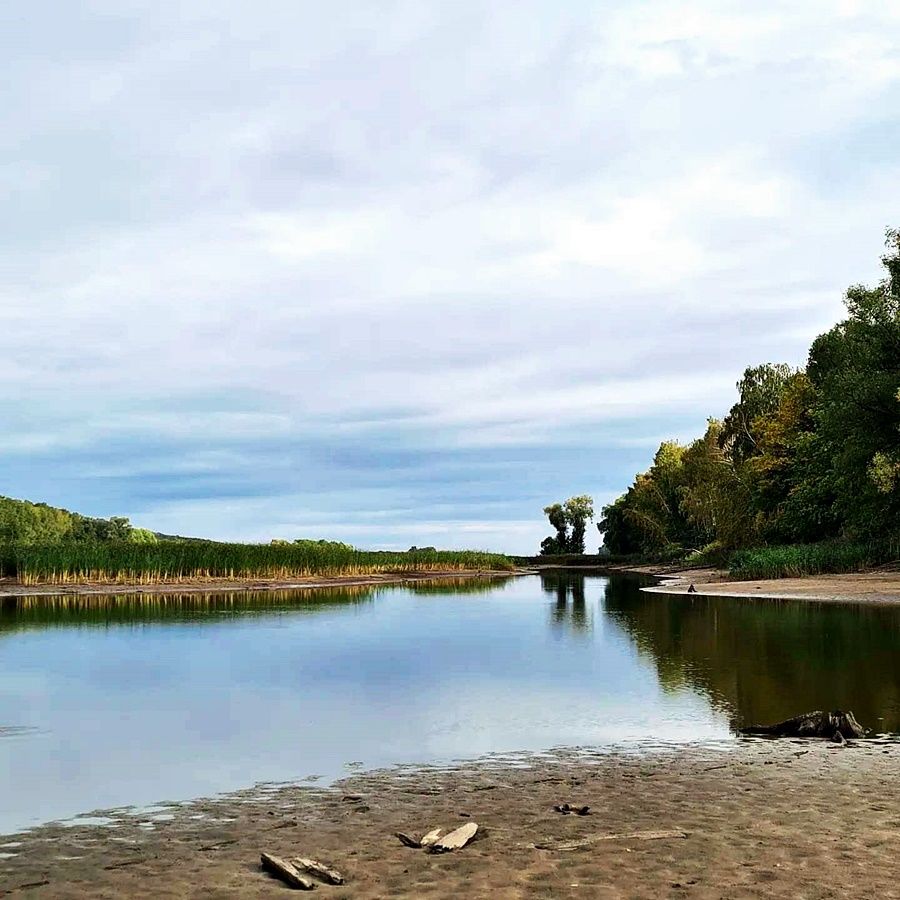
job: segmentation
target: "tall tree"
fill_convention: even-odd
[[[756,537],[756,526],[751,499],[751,483],[744,466],[737,466],[730,460],[721,447],[722,424],[711,418],[704,436],[691,443],[682,456],[683,474],[680,508],[693,528],[691,542],[697,549],[717,541],[723,550],[731,550],[751,544]]]
[[[887,232],[888,253],[881,259],[888,274],[875,289],[856,284],[846,292],[848,318],[815,340],[810,351],[807,370],[818,397],[816,416],[818,429],[831,454],[831,479],[836,513],[851,533],[867,536],[897,524],[900,513],[900,492],[896,481],[890,474],[895,464],[900,463],[900,404],[897,397],[900,390],[900,231]]]
[[[796,370],[785,364],[766,364],[747,368],[737,386],[740,401],[734,404],[722,423],[718,438],[720,446],[737,465],[758,452],[758,430],[760,421],[773,413],[777,407],[784,389]]]
[[[585,550],[585,534],[587,522],[593,518],[593,499],[586,495],[579,495],[568,499],[564,504],[557,503],[544,507],[544,512],[557,534],[544,539],[541,544],[541,555],[583,554]]]
[[[568,524],[563,504],[555,503],[544,508],[544,514],[548,517],[550,525],[556,530],[556,535],[543,539],[541,546],[541,555],[560,555],[568,552]]]
[[[568,552],[575,554],[585,554],[585,532],[588,521],[592,520],[594,515],[593,500],[589,495],[580,495],[568,499],[564,505],[565,519],[571,527],[571,533],[568,540]]]

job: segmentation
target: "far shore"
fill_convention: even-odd
[[[458,570],[387,572],[356,575],[323,576],[319,575],[288,579],[200,578],[153,582],[124,581],[120,582],[84,582],[23,584],[11,578],[0,578],[0,597],[82,595],[214,593],[268,591],[317,588],[392,585],[456,578],[500,578],[532,573],[532,570]]]
[[[568,566],[538,565],[510,570],[462,570],[391,572],[332,576],[314,575],[292,579],[200,578],[144,583],[133,581],[22,584],[12,578],[0,578],[0,599],[23,596],[173,594],[273,591],[298,589],[393,585],[460,578],[499,578],[566,570],[588,574],[616,574],[639,575],[658,579],[660,583],[644,587],[645,592],[676,596],[686,594],[692,584],[697,595],[717,597],[778,599],[844,603],[900,604],[900,565],[885,566],[863,572],[765,580],[743,581],[730,580],[727,571],[713,568],[686,568],[670,564]]]

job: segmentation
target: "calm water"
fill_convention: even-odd
[[[263,782],[338,777],[351,767],[441,761],[492,753],[580,745],[642,744],[725,738],[744,722],[772,721],[817,707],[851,707],[863,724],[881,731],[900,729],[900,610],[781,602],[674,598],[640,592],[635,580],[562,574],[487,582],[443,583],[413,587],[149,598],[43,598],[0,602],[0,833],[100,808],[206,796]]]

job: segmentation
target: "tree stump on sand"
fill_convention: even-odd
[[[838,734],[843,738],[863,738],[867,732],[859,724],[851,711],[845,712],[837,710],[832,712],[815,711],[768,726],[752,726],[740,729],[742,734],[753,735],[763,735],[775,737],[814,737],[832,739]]]

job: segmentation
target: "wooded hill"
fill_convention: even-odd
[[[153,542],[159,538],[150,531],[134,528],[125,517],[93,518],[42,503],[37,503],[0,496],[0,543],[34,544],[73,541],[118,541]]]
[[[845,295],[847,318],[813,341],[805,367],[798,369],[780,363],[749,367],[738,384],[739,400],[722,419],[709,418],[705,434],[687,446],[674,442],[662,442],[651,464],[615,502],[605,507],[599,527],[610,553],[676,557],[691,553],[709,560],[733,558],[737,549],[823,542],[879,542],[887,555],[894,554],[900,529],[900,231],[887,232],[884,279],[875,287],[852,286]]]

